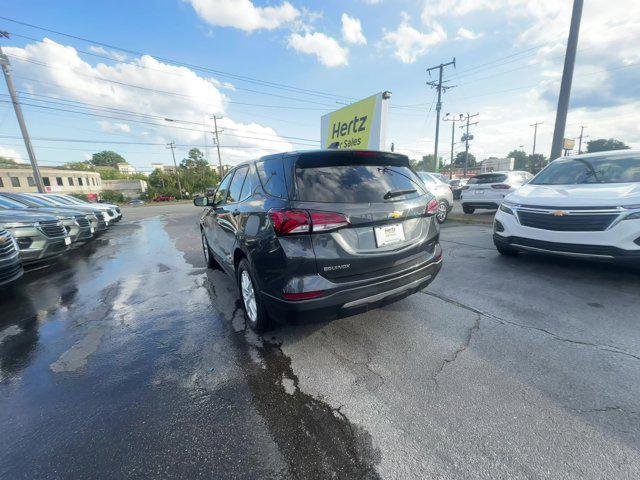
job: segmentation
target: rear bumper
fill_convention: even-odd
[[[353,315],[400,300],[424,288],[432,282],[439,272],[442,266],[442,248],[436,243],[433,253],[428,260],[403,271],[385,277],[372,279],[363,284],[353,285],[343,285],[331,282],[323,278],[323,282],[330,288],[323,289],[329,293],[323,296],[311,299],[299,301],[288,301],[262,292],[262,300],[266,306],[268,312],[277,319],[281,318],[288,319],[299,316],[311,314],[315,317],[326,319],[331,319]]]

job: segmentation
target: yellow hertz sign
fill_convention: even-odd
[[[381,149],[384,145],[384,125],[386,118],[386,104],[383,100],[389,98],[389,94],[381,92],[328,114],[322,117],[322,148],[355,149]]]

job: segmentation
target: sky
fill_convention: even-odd
[[[319,147],[320,116],[344,105],[384,90],[392,92],[387,144],[415,159],[433,152],[435,129],[435,94],[427,68],[456,59],[456,66],[445,69],[446,90],[441,115],[477,114],[470,150],[477,158],[502,157],[517,147],[532,152],[534,122],[539,124],[536,152],[549,155],[572,2],[568,0],[326,0],[234,0],[58,1],[24,0],[20,2],[3,1],[0,28],[11,34],[0,42],[9,59],[37,157],[43,166],[87,160],[94,152],[113,149],[142,171],[151,171],[151,163],[172,163],[171,152],[165,145],[174,140],[178,162],[192,146],[200,147],[212,163],[218,162],[213,142],[213,115],[218,116],[222,162],[231,165],[269,153]],[[566,137],[577,137],[583,125],[585,140],[615,137],[638,149],[640,145],[640,2],[633,0],[587,0],[584,8]],[[27,158],[5,84],[0,85],[0,154],[24,162]],[[448,160],[451,147],[451,122],[442,123],[439,154]],[[461,131],[456,128],[454,152],[462,151]]]

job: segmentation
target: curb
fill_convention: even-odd
[[[474,215],[457,215],[449,215],[447,219],[448,221],[452,221],[460,223],[471,224],[493,225],[493,217],[489,218],[477,217],[472,216]]]

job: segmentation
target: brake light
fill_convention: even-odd
[[[311,291],[313,292],[295,293],[283,293],[282,298],[286,300],[297,301],[309,299],[318,297],[324,294],[324,291]]]
[[[432,216],[436,214],[438,209],[438,202],[435,198],[430,200],[426,208],[425,215],[428,216]]]
[[[379,152],[375,151],[353,151],[353,154],[357,156],[375,156],[379,155]]]
[[[278,236],[301,234],[316,232],[325,232],[341,228],[349,225],[349,219],[344,215],[339,213],[329,212],[321,212],[301,210],[286,210],[270,209],[269,215],[275,231]]]
[[[307,233],[311,230],[311,220],[307,211],[301,210],[281,210],[271,209],[268,213],[275,231],[278,236]]]
[[[490,186],[494,189],[503,190],[510,189],[511,187],[510,185],[504,184],[495,184]]]
[[[346,216],[338,213],[328,212],[310,212],[312,228],[312,232],[323,232],[332,230],[347,226],[349,222]]]

